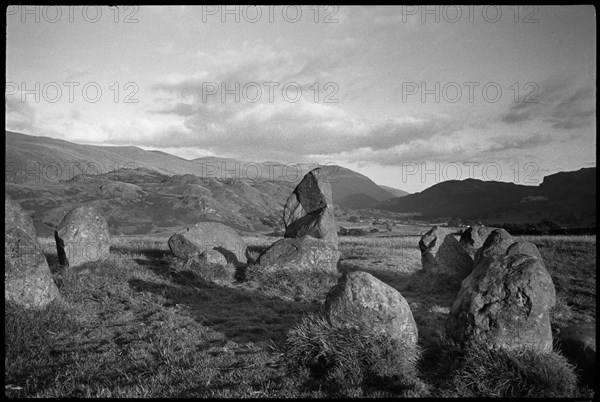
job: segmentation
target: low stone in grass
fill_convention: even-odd
[[[88,262],[101,260],[107,258],[110,253],[110,238],[107,221],[100,211],[90,205],[83,205],[70,211],[62,220],[55,232],[55,239],[59,261],[60,265],[73,267]]]
[[[184,264],[183,269],[191,271],[203,279],[210,282],[233,282],[236,271],[235,267],[231,264],[228,264],[223,255],[221,255],[222,259],[216,256],[214,253],[219,253],[215,250],[210,250],[201,254],[196,254],[189,257]],[[219,262],[212,263],[208,260]]]
[[[597,380],[596,373],[596,321],[590,322],[582,322],[571,325],[561,330],[559,334],[559,343],[562,353],[575,365],[581,370],[582,378],[588,385],[593,386]]]
[[[307,235],[299,238],[284,238],[274,243],[268,248],[260,254],[257,260],[257,264],[275,266],[302,271],[317,271],[337,273],[337,265],[340,258],[337,242],[329,242],[322,239],[317,239]]]
[[[227,261],[237,265],[243,265],[247,264],[247,247],[245,242],[234,229],[219,222],[200,222],[196,224],[176,233],[168,239],[168,244],[170,249],[174,255],[180,258],[185,259],[195,254],[200,254],[207,250],[217,250],[226,257]]]
[[[355,327],[357,321],[367,326],[377,333],[385,333],[394,339],[416,346],[418,335],[417,327],[410,308],[406,300],[398,291],[366,272],[357,271],[344,274],[338,281],[338,284],[331,289],[326,298],[324,306],[325,316],[333,326],[348,327]]]
[[[199,260],[210,264],[222,265],[226,265],[227,264],[227,260],[223,254],[216,250],[207,250],[205,251],[199,255]]]
[[[42,308],[55,299],[59,297],[59,292],[53,279],[45,256],[37,240],[19,228],[14,228],[5,233],[5,300],[29,308]]]
[[[461,288],[450,312],[447,323],[447,331],[451,338],[459,342],[476,341],[495,347],[519,348],[525,347],[540,351],[552,351],[552,334],[550,324],[550,310],[555,304],[555,291],[552,279],[541,261],[536,258],[523,254],[509,254],[484,259],[462,283]]]

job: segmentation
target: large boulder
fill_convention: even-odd
[[[471,256],[453,235],[450,234],[445,237],[436,254],[435,258],[439,266],[443,268],[444,271],[462,280],[470,274],[473,268],[473,260]]]
[[[219,222],[200,222],[181,231],[176,233],[168,239],[168,243],[169,247],[175,256],[185,259],[195,254],[200,254],[207,250],[216,250],[225,256],[227,260],[235,265],[242,264],[247,264],[247,247],[245,242],[234,229]]]
[[[318,239],[323,239],[329,242],[333,242],[337,245],[338,240],[337,229],[334,218],[333,203],[331,185],[327,177],[327,171],[321,168],[317,168],[307,173],[288,198],[284,208],[284,224],[286,229],[285,238],[296,238],[308,235]]]
[[[597,378],[596,373],[596,324],[594,320],[593,322],[582,322],[574,324],[562,329],[558,336],[558,343],[562,352],[572,363],[576,365],[581,372],[582,379],[589,385],[593,386]]]
[[[259,255],[257,263],[264,266],[276,266],[303,271],[320,271],[337,273],[337,265],[340,257],[340,253],[336,244],[322,239],[318,239],[308,235],[298,238],[285,238],[277,241]]]
[[[19,228],[33,238],[37,239],[36,231],[32,219],[22,208],[19,203],[13,200],[9,195],[5,193],[5,233],[14,228]]]
[[[488,236],[482,246],[476,251],[474,259],[474,266],[476,266],[484,259],[504,255],[509,247],[515,242],[514,238],[504,229],[494,229]]]
[[[29,308],[42,308],[59,296],[59,291],[54,282],[47,262],[43,252],[36,238],[32,237],[20,228],[11,228],[5,235],[5,300]]]
[[[467,228],[462,234],[460,238],[460,243],[473,259],[474,259],[476,251],[483,246],[483,244],[492,231],[497,228],[491,227],[478,225],[474,225]]]
[[[376,332],[383,332],[396,339],[400,339],[411,344],[416,345],[418,337],[418,331],[410,307],[405,299],[398,291],[366,272],[357,271],[344,274],[338,281],[338,284],[331,289],[326,298],[324,309],[325,315],[331,324],[338,327],[355,327],[357,321],[362,323]]]
[[[64,217],[55,232],[55,240],[57,248],[59,263],[64,266],[69,266],[73,267],[87,262],[101,260],[107,258],[110,253],[110,238],[107,220],[98,209],[90,205],[83,205],[72,210]]]
[[[494,347],[505,347],[510,348],[527,347],[542,351],[552,350],[552,334],[550,324],[550,310],[555,304],[555,289],[551,278],[543,263],[536,258],[523,254],[509,254],[484,259],[462,283],[461,288],[450,312],[447,323],[447,331],[450,337],[460,342],[471,341],[481,342]]]

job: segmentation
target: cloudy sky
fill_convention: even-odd
[[[126,8],[62,7],[9,7],[7,13],[6,95],[6,129],[33,135],[44,135],[85,144],[130,145],[166,151],[189,159],[209,155],[256,161],[335,163],[359,171],[379,183],[415,193],[443,180],[474,178],[537,185],[547,174],[595,166],[596,128],[596,13],[592,6],[530,7],[299,7],[193,7],[187,6]]]

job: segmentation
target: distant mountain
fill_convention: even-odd
[[[5,182],[16,183],[57,182],[71,179],[75,175],[96,174],[119,171],[124,168],[152,171],[168,176],[191,174],[201,177],[220,179],[246,179],[264,181],[286,181],[296,185],[308,171],[318,166],[317,164],[299,163],[258,162],[244,161],[229,158],[205,157],[189,160],[157,150],[146,150],[131,146],[106,146],[84,145],[47,137],[39,137],[6,131],[6,165]],[[330,172],[329,179],[332,185],[333,197],[336,202],[352,194],[362,193],[378,201],[391,198],[395,195],[383,189],[367,177],[359,173],[337,165],[324,165],[323,168]]]
[[[360,209],[365,208],[378,202],[375,198],[363,193],[359,193],[357,194],[352,194],[337,201],[337,204],[343,207],[351,209]]]
[[[584,168],[573,172],[561,172],[547,176],[539,186],[527,186],[510,183],[468,179],[460,181],[448,181],[437,184],[421,192],[376,203],[374,208],[406,213],[411,212],[419,213],[428,218],[453,217],[484,220],[489,223],[520,222],[538,222],[542,220],[550,220],[568,227],[585,226],[595,226],[596,220],[595,204],[596,200],[596,168]]]
[[[191,223],[201,221],[218,221],[233,227],[242,232],[271,232],[281,229],[283,206],[293,189],[306,173],[316,166],[308,164],[257,163],[225,158],[209,157],[188,160],[157,150],[146,150],[129,146],[116,147],[83,145],[47,137],[37,137],[6,131],[5,190],[31,214],[40,236],[50,236],[68,211],[84,202],[95,205],[106,215],[112,234],[143,234],[173,232]],[[393,197],[367,177],[349,169],[333,165],[324,167],[332,186],[334,201],[359,207]],[[361,194],[358,198],[351,194]]]
[[[233,176],[234,172],[239,172],[243,177],[267,180],[282,180],[297,183],[307,173],[319,165],[304,163],[291,163],[287,164],[276,162],[266,162],[258,163],[225,158],[210,157],[196,158],[192,161],[205,165],[207,173],[225,177]],[[352,194],[364,194],[376,201],[380,201],[394,197],[394,194],[383,189],[366,176],[352,170],[336,165],[322,165],[321,167],[329,172],[327,177],[332,187],[334,202],[339,203]],[[217,169],[213,174],[212,169]]]
[[[392,187],[387,186],[383,185],[379,185],[379,187],[388,192],[392,194],[393,194],[394,197],[402,197],[409,194],[408,192]]]

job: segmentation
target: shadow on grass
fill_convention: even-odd
[[[167,250],[151,248],[137,248],[133,249],[129,246],[110,246],[110,253],[126,254],[130,254],[134,252],[142,255],[149,259],[159,259],[172,255],[171,251]]]
[[[167,306],[184,306],[187,313],[199,323],[222,333],[230,340],[240,343],[252,342],[257,343],[274,341],[278,346],[282,346],[286,338],[287,331],[298,323],[306,312],[315,308],[308,305],[296,302],[283,300],[273,297],[268,297],[252,291],[222,286],[204,281],[195,273],[191,271],[168,271],[168,265],[154,265],[148,267],[159,275],[166,277],[174,285],[158,284],[138,279],[131,279],[128,284],[132,289],[142,292],[150,292],[161,295],[167,299]]]

